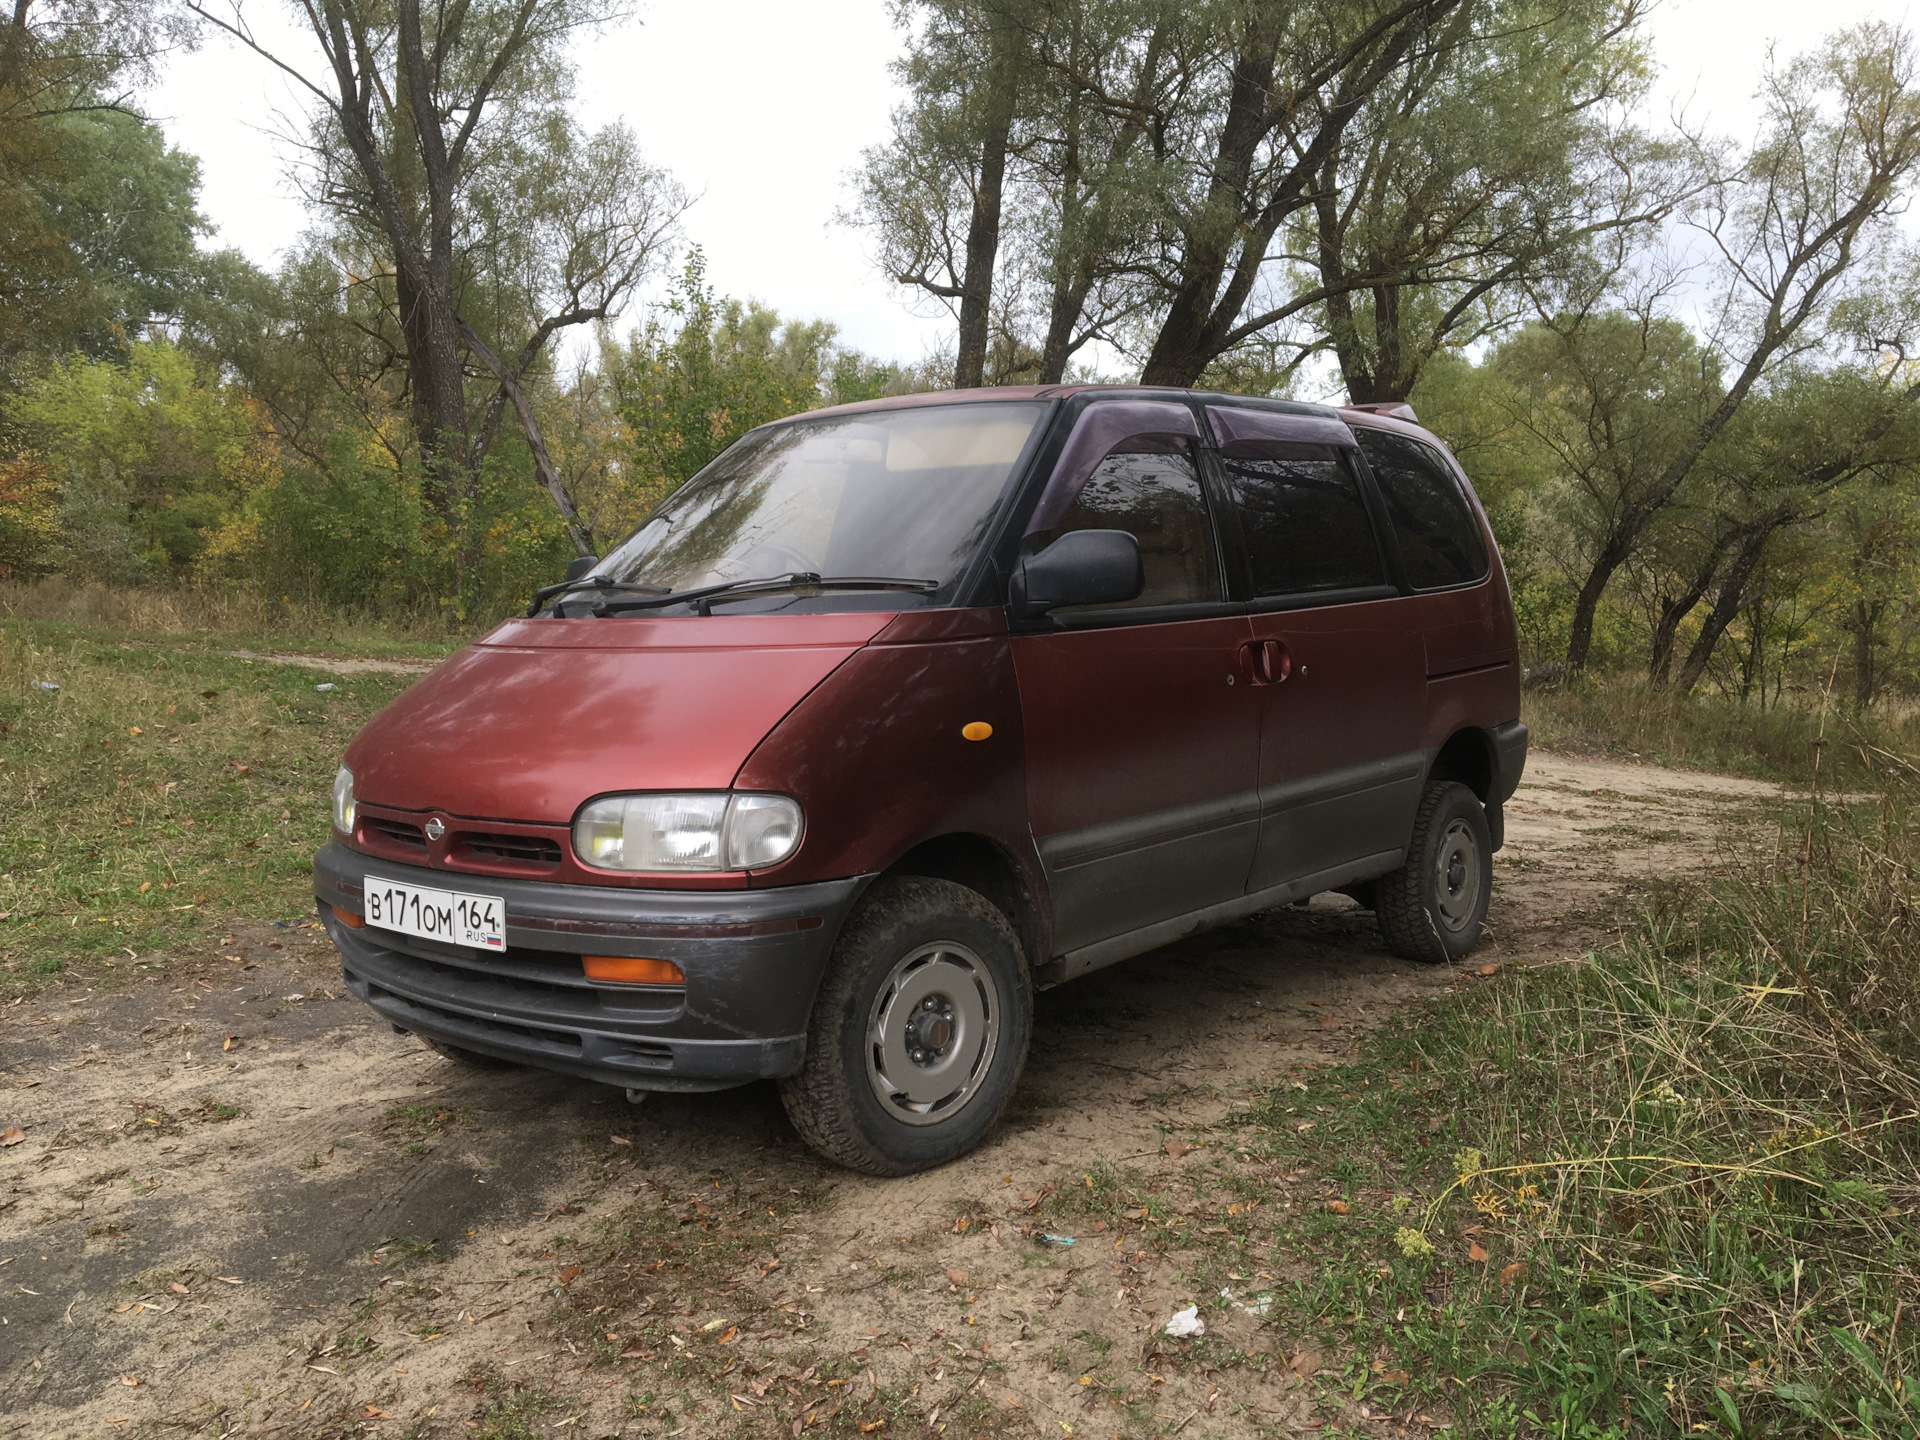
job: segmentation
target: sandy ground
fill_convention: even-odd
[[[1477,982],[1480,967],[1560,961],[1602,940],[1632,884],[1701,863],[1778,792],[1755,782],[1537,754],[1508,814],[1487,943],[1464,971],[1415,967],[1384,955],[1369,916],[1333,896],[1220,929],[1041,996],[1031,1060],[1009,1119],[980,1153],[929,1176],[877,1182],[824,1166],[793,1139],[771,1085],[629,1105],[616,1091],[530,1071],[471,1072],[391,1032],[342,990],[330,948],[314,928],[259,926],[168,974],[99,990],[54,989],[0,1006],[0,1127],[24,1126],[25,1141],[0,1150],[0,1436],[859,1434],[862,1416],[893,1415],[885,1434],[1257,1435],[1305,1427],[1331,1414],[1389,1437],[1436,1421],[1335,1411],[1318,1354],[1241,1308],[1214,1317],[1206,1364],[1183,1363],[1162,1327],[1215,1279],[1190,1254],[1133,1248],[1124,1228],[1089,1219],[1068,1248],[1021,1233],[1043,1197],[1110,1167],[1204,1221],[1229,1197],[1204,1179],[1231,1139],[1218,1122],[1297,1065],[1338,1059],[1362,1032],[1422,996]],[[1233,1277],[1247,1294],[1290,1277],[1265,1271]],[[1262,1212],[1269,1235],[1295,1203],[1283,1197]]]

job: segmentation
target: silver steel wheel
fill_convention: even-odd
[[[1435,892],[1440,923],[1450,932],[1459,933],[1473,924],[1478,908],[1483,861],[1474,831],[1466,819],[1456,818],[1447,827],[1440,839],[1435,859]]]
[[[891,970],[875,998],[868,1018],[865,1048],[868,1078],[888,1115],[911,1125],[931,1125],[952,1118],[974,1098],[990,1069],[998,1045],[1003,1003],[994,977],[975,952],[956,942],[942,942],[923,946],[901,959]]]

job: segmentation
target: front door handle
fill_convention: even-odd
[[[1292,675],[1294,667],[1291,652],[1283,642],[1273,639],[1249,641],[1241,645],[1239,653],[1240,673],[1253,685],[1269,685],[1283,683]]]

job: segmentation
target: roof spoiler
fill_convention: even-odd
[[[1419,424],[1414,408],[1406,401],[1384,401],[1380,402],[1352,403],[1342,408],[1367,412]]]

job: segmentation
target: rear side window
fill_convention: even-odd
[[[1488,558],[1478,524],[1459,484],[1439,454],[1417,440],[1369,427],[1355,426],[1355,435],[1384,497],[1409,580],[1416,589],[1438,588],[1478,581],[1488,575]]]
[[[1071,530],[1116,529],[1130,532],[1140,543],[1146,588],[1124,607],[1165,606],[1219,601],[1223,593],[1210,518],[1189,444],[1171,439],[1160,449],[1155,442],[1133,441],[1106,456],[1045,536],[1046,544]]]
[[[1250,558],[1255,596],[1264,598],[1380,585],[1386,580],[1373,529],[1354,473],[1339,453],[1327,447],[1272,443],[1259,445],[1254,454],[1225,454],[1222,459],[1232,500],[1241,519]]]

